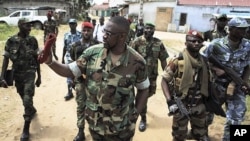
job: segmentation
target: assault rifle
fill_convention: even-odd
[[[217,67],[224,70],[227,75],[237,84],[241,86],[242,90],[246,93],[244,94],[248,94],[250,95],[249,93],[250,89],[250,87],[248,83],[242,80],[242,78],[238,76],[238,74],[231,68],[225,66],[219,62],[220,61],[216,59],[214,55],[211,54],[208,58],[208,61],[215,65]],[[244,86],[246,88],[243,88]]]
[[[181,117],[181,118],[185,116],[189,119],[190,119],[189,114],[189,113],[186,107],[181,100],[181,98],[177,97],[175,91],[173,91],[173,94],[174,100],[176,103],[179,111],[182,116]],[[170,116],[171,116],[175,113],[171,112],[167,114],[169,115]]]

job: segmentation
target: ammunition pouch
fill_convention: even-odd
[[[192,107],[194,107],[202,103],[203,103],[203,99],[201,94],[200,93],[196,95],[192,94],[188,94],[186,98],[185,97],[187,104],[187,106]],[[189,93],[191,93],[190,91]]]

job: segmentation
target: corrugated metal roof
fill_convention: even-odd
[[[242,6],[247,7],[245,6],[250,6],[250,0],[178,0],[178,5],[199,5],[214,6]]]

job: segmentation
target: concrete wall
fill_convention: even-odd
[[[157,7],[175,7],[176,3],[177,2],[147,2],[143,4],[143,15],[144,21],[146,21],[150,22],[155,23],[156,17]],[[137,14],[139,15],[140,10],[139,12],[140,7],[139,3],[133,3],[129,4],[129,11],[128,9],[129,14]]]

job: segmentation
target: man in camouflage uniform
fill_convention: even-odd
[[[86,77],[80,76],[80,77],[74,79],[76,95],[77,109],[77,124],[79,131],[77,135],[74,140],[75,141],[84,141],[85,139],[84,129],[85,125],[85,105],[86,97],[85,86],[86,84],[84,78]],[[83,22],[82,25],[82,39],[73,43],[71,46],[72,46],[70,50],[70,55],[73,61],[76,61],[81,55],[84,50],[93,45],[97,44],[97,42],[93,40],[93,27],[92,23],[88,22]]]
[[[166,49],[165,48],[163,43],[157,38],[153,37],[155,29],[155,26],[151,23],[146,23],[145,25],[144,32],[144,36],[137,37],[134,41],[131,42],[131,47],[133,47],[137,52],[143,56],[147,63],[148,75],[150,82],[149,93],[149,97],[151,97],[156,91],[156,82],[158,74],[158,59],[160,60],[161,64],[161,68],[164,69],[167,64],[166,59],[167,61],[168,56],[169,56]],[[139,126],[139,130],[141,131],[145,131],[146,129],[146,120],[147,106],[145,106],[145,107],[140,115],[141,115],[141,121]]]
[[[228,21],[227,16],[226,14],[221,14],[217,17],[216,18],[214,22],[215,22],[214,25],[215,23],[214,29],[204,32],[203,37],[204,35],[204,40],[207,41],[211,42],[213,39],[225,37],[228,34],[226,28],[225,28],[227,24]]]
[[[76,61],[69,64],[60,64],[57,62],[52,60],[52,55],[45,62],[54,71],[64,77],[80,77],[83,73],[86,77],[86,107],[85,112],[87,122],[88,121],[90,133],[94,141],[132,141],[135,131],[136,122],[138,115],[142,110],[147,102],[149,82],[147,74],[146,62],[135,50],[127,46],[125,43],[129,29],[129,24],[126,18],[119,16],[117,16],[110,19],[105,26],[103,32],[103,44],[99,44],[86,49]],[[139,93],[135,94],[134,91],[135,86]]]
[[[15,85],[16,89],[22,100],[24,108],[24,112],[23,116],[25,121],[23,129],[23,132],[21,136],[21,141],[29,141],[29,129],[30,123],[32,119],[37,111],[33,105],[33,98],[35,91],[35,84],[38,88],[41,83],[40,65],[37,59],[39,49],[37,39],[29,34],[31,30],[31,24],[28,19],[23,18],[18,21],[19,33],[9,38],[6,43],[3,56],[4,56],[2,68],[1,79],[1,86],[6,88],[8,87],[5,80],[4,81],[4,76],[10,60],[12,61],[13,77],[14,75]],[[36,73],[37,71],[37,79],[35,83]]]
[[[206,65],[204,61],[199,53],[200,48],[203,46],[203,40],[202,35],[198,32],[194,30],[190,30],[186,36],[186,43],[185,41],[186,49],[183,50],[178,57],[171,59],[168,65],[164,70],[161,84],[164,96],[166,97],[168,107],[170,115],[173,115],[172,131],[173,141],[185,141],[187,138],[188,128],[188,124],[190,121],[191,128],[191,132],[195,140],[200,141],[207,141],[209,140],[206,135],[207,128],[205,123],[206,121],[206,109],[204,104],[203,99],[208,96],[208,73]],[[178,107],[175,100],[175,96],[176,97],[180,98],[182,103],[183,103],[184,107]],[[188,112],[188,115],[183,116],[179,109],[180,108],[186,108]]]
[[[129,30],[128,36],[126,42],[128,46],[132,40],[133,41],[135,37],[135,32],[131,27]],[[130,20],[132,19],[128,19],[128,20],[131,26],[132,21]]]
[[[248,81],[250,71],[249,67],[250,63],[250,44],[248,39],[242,38],[245,36],[245,32],[249,25],[245,19],[238,17],[233,18],[228,22],[229,32],[228,36],[221,38],[216,39],[212,41],[203,53],[204,57],[208,57],[212,55],[220,61],[220,63],[227,67],[232,68],[244,81]],[[225,95],[221,98],[225,98],[225,100],[223,99],[226,103],[226,121],[224,129],[223,141],[230,141],[230,125],[240,125],[244,119],[245,114],[246,110],[246,97],[244,87],[239,84],[235,84],[235,82],[227,75],[226,75],[224,70],[218,68],[218,66],[214,65],[210,61],[209,65],[213,76],[213,85],[216,85],[216,87],[220,88],[220,95]]]
[[[62,59],[62,63],[64,64],[64,63],[68,64],[72,62],[74,62],[73,61],[70,55],[70,51],[72,43],[76,42],[77,41],[81,40],[82,36],[81,32],[76,30],[77,26],[77,20],[75,19],[70,19],[68,23],[69,23],[70,31],[64,34],[64,43]],[[72,92],[73,86],[73,82],[72,78],[67,78],[67,81],[68,91],[65,97],[64,97],[66,101],[69,100],[74,97]]]
[[[57,37],[58,33],[58,27],[57,23],[53,18],[52,20],[53,13],[52,11],[48,11],[47,16],[48,19],[44,22],[44,43],[45,43],[47,36],[51,33],[55,34]],[[56,43],[54,43],[52,47],[53,55],[54,56],[57,61],[58,59],[58,58],[56,54]]]

